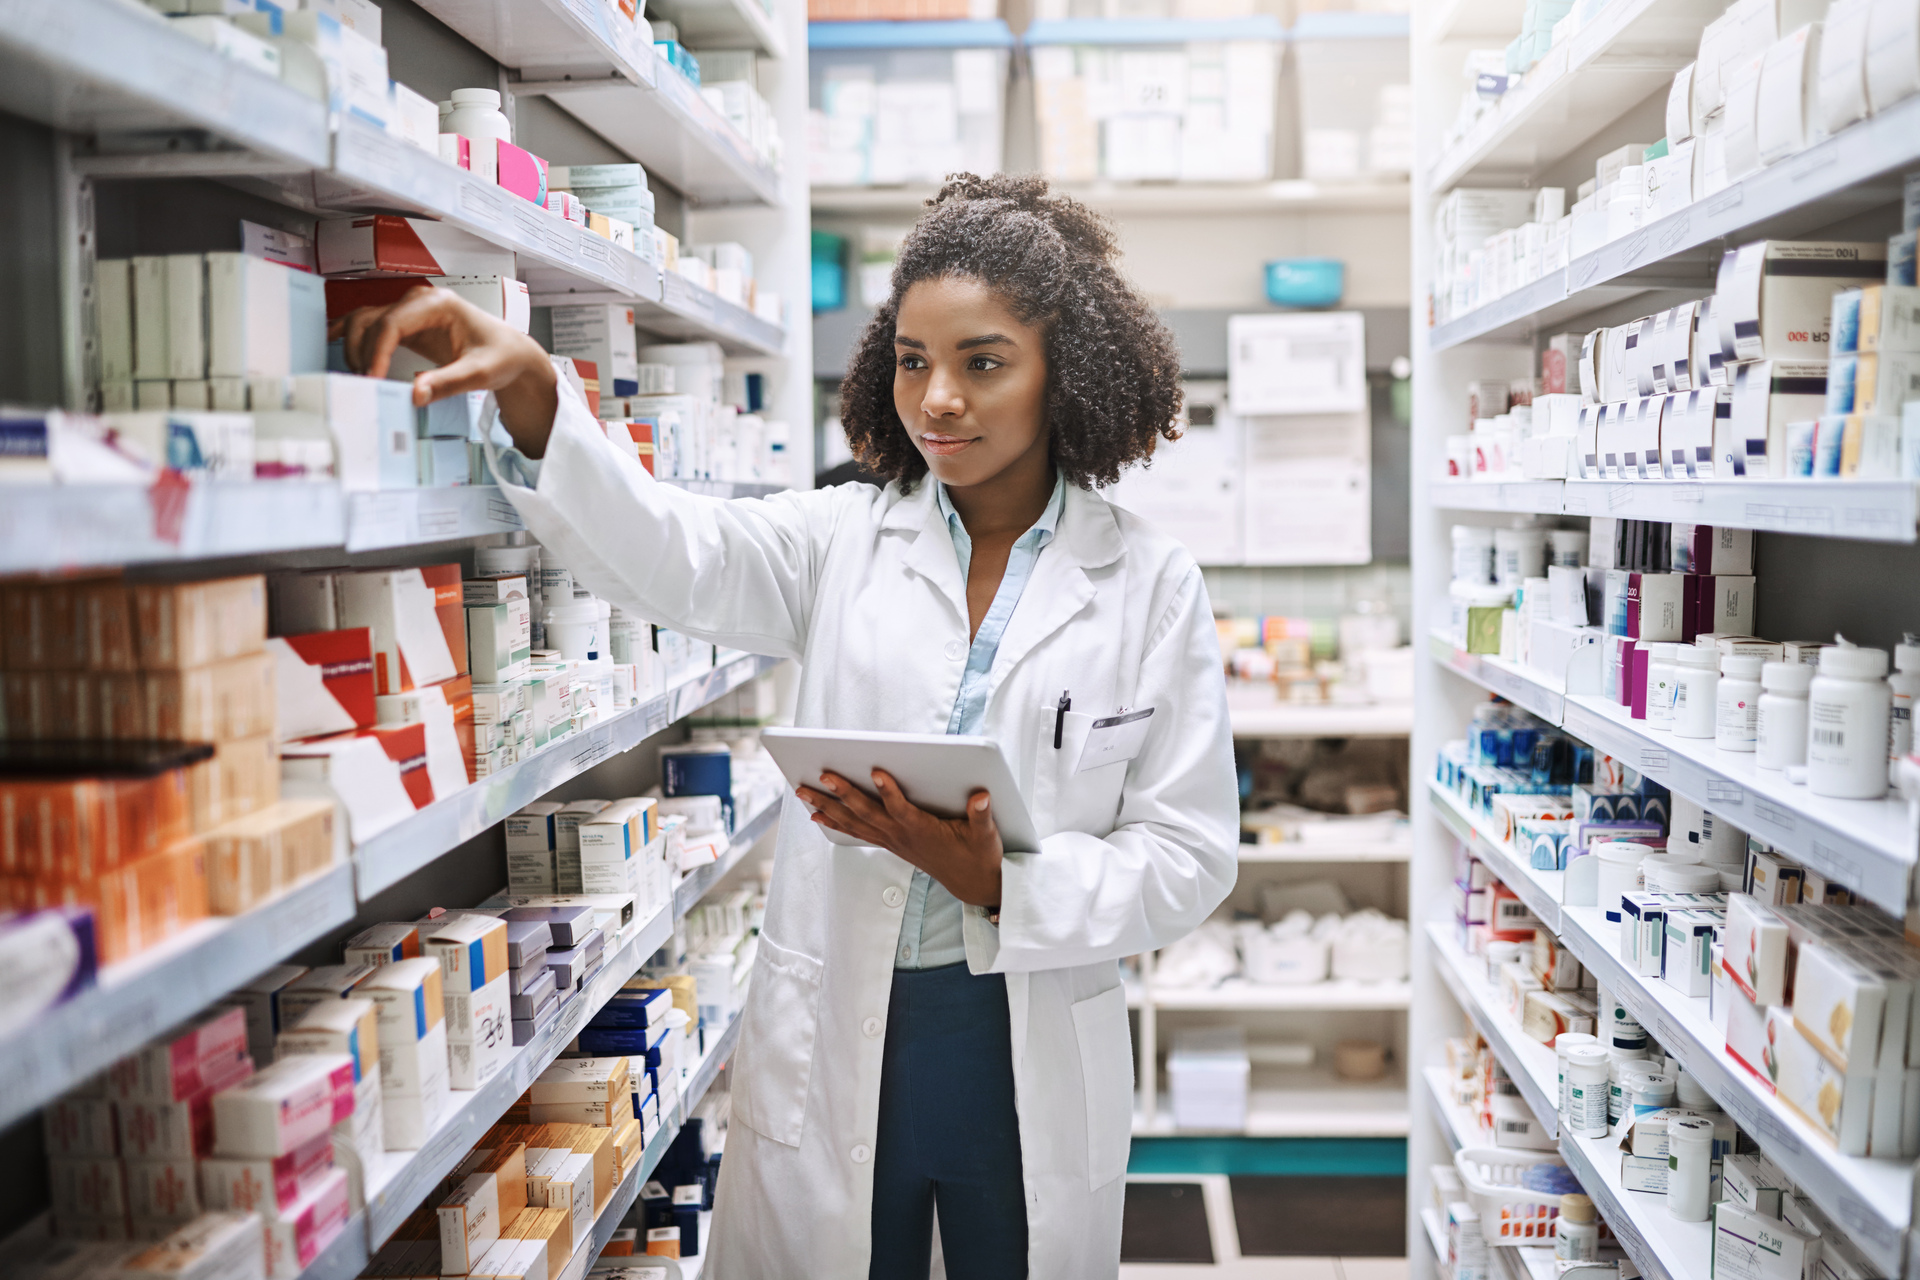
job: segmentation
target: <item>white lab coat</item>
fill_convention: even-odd
[[[1001,744],[1043,838],[1040,853],[1006,858],[1000,925],[968,907],[963,929],[970,968],[1006,974],[1029,1232],[1029,1274],[1037,1280],[1116,1275],[1133,1101],[1132,1046],[1118,959],[1169,944],[1202,923],[1230,890],[1237,870],[1237,798],[1219,647],[1202,575],[1186,550],[1094,493],[1069,485],[1058,534],[1040,557],[994,660],[984,731]],[[640,616],[707,641],[802,663],[796,722],[803,726],[927,733],[945,732],[970,645],[963,579],[929,480],[908,495],[858,484],[726,503],[659,484],[604,437],[563,380],[561,409],[535,490],[506,488],[530,531],[591,590]],[[781,816],[773,880],[734,1065],[732,1118],[706,1266],[715,1280],[859,1280],[868,1274],[873,1161],[886,1013],[911,866],[887,851],[830,844],[791,795]],[[1076,749],[1096,716],[1153,707],[1146,743],[1133,761],[1075,773]],[[1072,691],[1063,750],[1052,749],[1056,700]]]

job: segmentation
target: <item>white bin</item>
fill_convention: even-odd
[[[1007,68],[1013,37],[1004,20],[826,23],[809,25],[810,100],[808,153],[812,186],[830,188],[939,183],[951,172],[998,173],[1003,162]]]
[[[1388,180],[1410,173],[1412,150],[1409,21],[1406,15],[1378,13],[1316,12],[1302,15],[1290,34],[1299,96],[1301,177],[1319,181]]]
[[[1272,178],[1277,74],[1285,31],[1271,15],[1224,19],[1075,19],[1034,22],[1025,36],[1033,73],[1039,168],[1049,179],[1068,182],[1119,181],[1253,182]]]
[[[1174,1122],[1177,1128],[1244,1131],[1248,1107],[1250,1064],[1243,1027],[1208,1027],[1177,1032],[1166,1063]]]

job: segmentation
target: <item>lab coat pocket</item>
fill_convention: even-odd
[[[1055,708],[1046,707],[1035,773],[1033,813],[1043,836],[1072,830],[1103,837],[1112,831],[1117,817],[1129,765],[1124,761],[1076,772],[1096,716],[1072,711],[1061,718],[1059,748],[1054,746]]]
[[[783,947],[763,932],[747,1000],[733,1088],[735,1116],[755,1132],[782,1144],[798,1147],[802,1138],[818,1022],[823,968],[821,962]]]
[[[1124,988],[1118,985],[1099,994],[1073,1003],[1072,1010],[1084,1081],[1088,1153],[1088,1189],[1098,1189],[1125,1172],[1129,1157],[1134,1087],[1132,1049]]]

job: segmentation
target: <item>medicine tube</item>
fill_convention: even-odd
[[[1763,665],[1761,675],[1762,694],[1759,701],[1756,725],[1756,764],[1760,769],[1780,770],[1805,764],[1808,738],[1808,693],[1815,669],[1805,663],[1769,662]]]
[[[1569,1050],[1567,1067],[1568,1095],[1568,1126],[1576,1136],[1605,1138],[1609,1133],[1608,1104],[1609,1080],[1609,1064],[1607,1050],[1597,1045],[1579,1045]]]
[[[1714,1124],[1711,1119],[1701,1116],[1675,1115],[1668,1118],[1668,1173],[1667,1208],[1670,1215],[1679,1221],[1700,1222],[1708,1218]]]
[[[1714,739],[1718,676],[1716,651],[1709,648],[1682,645],[1676,651],[1677,684],[1673,716],[1673,732],[1677,738]]]
[[[1558,1216],[1555,1226],[1555,1258],[1566,1261],[1595,1261],[1598,1256],[1598,1230],[1597,1213],[1590,1198],[1582,1194],[1573,1193],[1561,1195]]]
[[[1886,749],[1890,731],[1892,692],[1885,679],[1889,657],[1884,650],[1857,647],[1836,636],[1836,645],[1821,649],[1818,670],[1809,688],[1808,787],[1814,795],[1853,799],[1879,799],[1887,790]]]
[[[1721,677],[1716,688],[1715,744],[1718,749],[1739,752],[1756,751],[1758,702],[1762,694],[1762,659],[1758,656],[1730,654],[1721,659]]]

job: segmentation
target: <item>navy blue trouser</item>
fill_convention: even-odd
[[[870,1280],[927,1280],[936,1203],[944,1262],[949,1280],[1020,1280],[1027,1275],[1027,1227],[1004,976],[971,974],[964,962],[929,970],[895,970],[889,1002],[875,1156]]]

